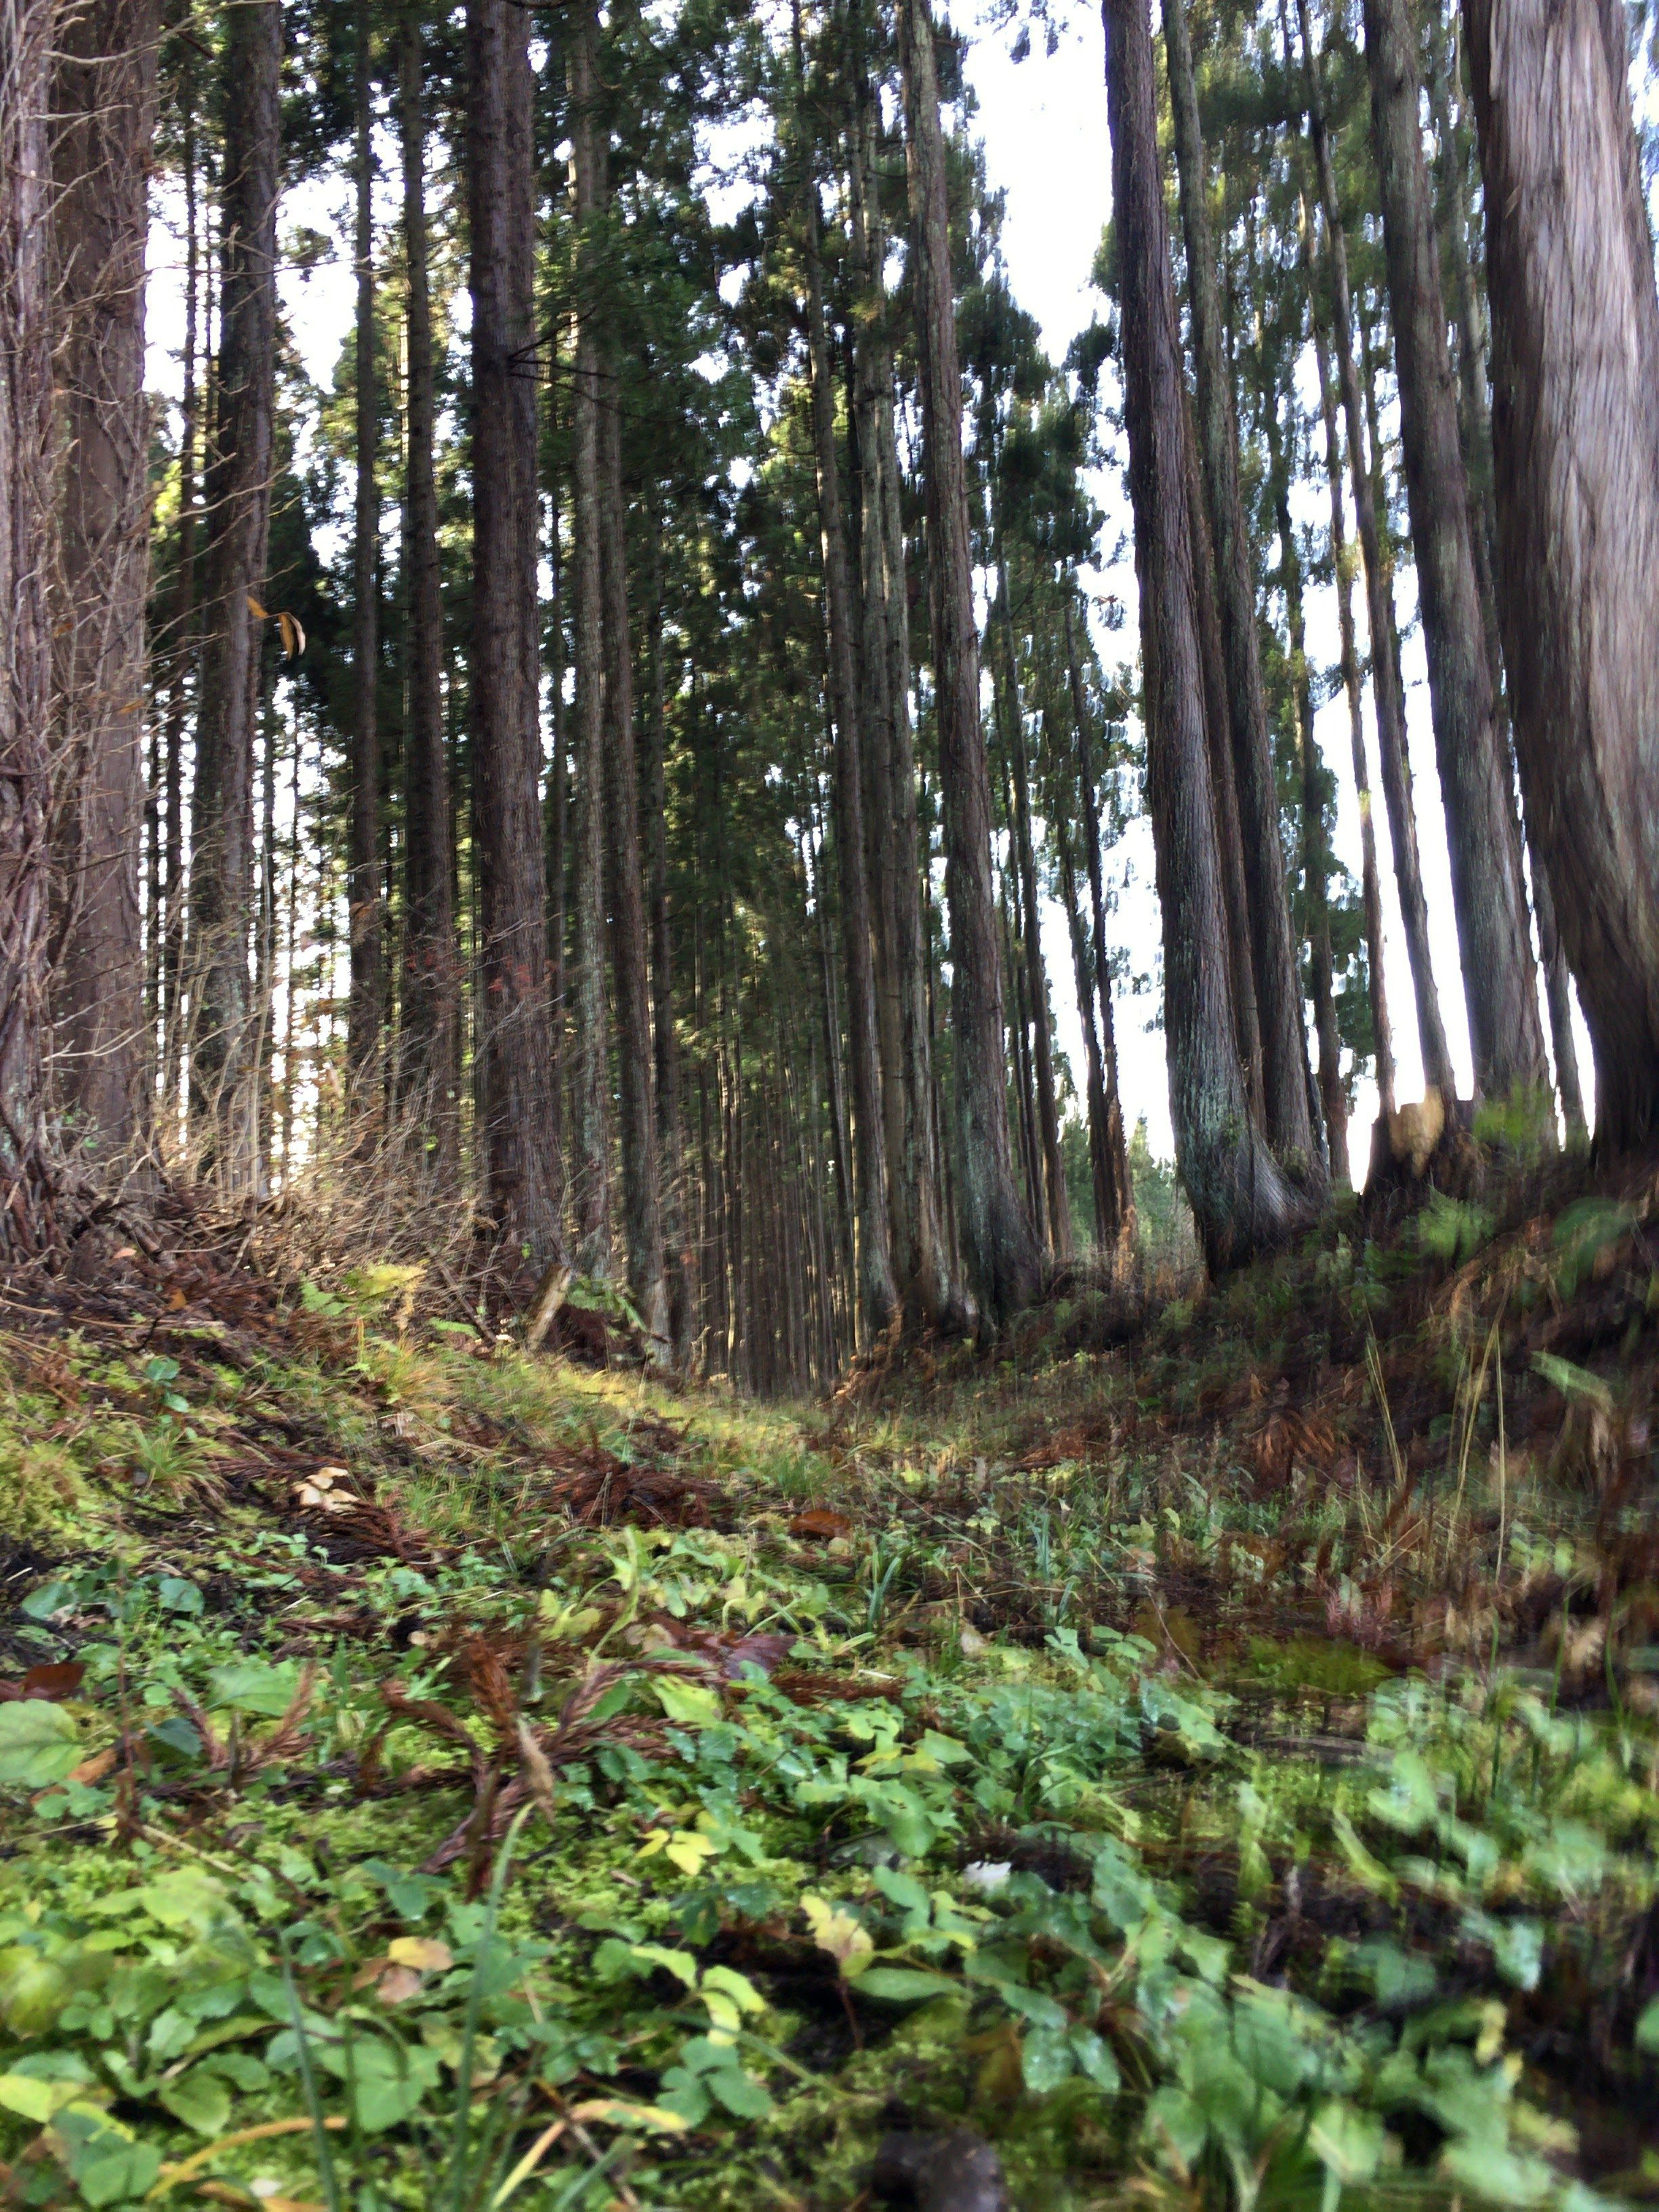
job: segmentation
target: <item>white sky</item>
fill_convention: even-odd
[[[1074,15],[1049,57],[1038,39],[1024,63],[1011,61],[1007,32],[976,31],[967,68],[978,106],[972,127],[985,146],[989,182],[1006,197],[1002,246],[1016,298],[1037,319],[1049,357],[1060,362],[1072,338],[1105,307],[1088,276],[1110,204],[1101,20],[1088,9]],[[336,240],[336,252],[307,275],[285,265],[278,283],[287,321],[308,375],[326,390],[352,326],[349,194],[343,179],[307,181],[285,196],[280,222],[284,238],[303,225]],[[1411,752],[1436,971],[1462,1088],[1469,1085],[1467,1031],[1420,635],[1413,631],[1403,641]],[[1130,1124],[1145,1115],[1154,1151],[1167,1157],[1172,1149],[1164,1046],[1154,994],[1122,996],[1116,1019],[1123,1105]],[[164,187],[152,233],[149,380],[151,390],[177,395],[182,329],[182,249],[179,194]],[[1148,823],[1137,821],[1108,860],[1115,894],[1115,937],[1135,975],[1153,972],[1161,936]],[[1388,987],[1402,1100],[1421,1095],[1421,1073],[1384,808],[1375,807],[1386,911]],[[1339,689],[1316,717],[1316,736],[1337,779],[1336,851],[1357,880],[1359,866],[1358,817],[1351,772],[1346,702]],[[1085,1065],[1066,920],[1056,905],[1045,911],[1043,940],[1062,1048],[1080,1091]],[[1114,634],[1096,633],[1107,666],[1138,655],[1133,562],[1091,580],[1097,599],[1115,594],[1131,612],[1127,626]],[[1307,610],[1310,655],[1316,668],[1334,664],[1338,647],[1334,591],[1310,590]],[[1121,455],[1091,483],[1108,519],[1101,542],[1109,547],[1127,530]],[[1350,1143],[1357,1167],[1363,1171],[1376,1093],[1369,1080],[1359,1087]],[[1322,482],[1301,488],[1298,519],[1323,532],[1329,515]],[[380,223],[394,221],[395,149],[383,145]],[[1414,615],[1410,571],[1399,580],[1401,629]],[[1367,692],[1366,733],[1375,780],[1377,751]],[[1580,1024],[1580,1068],[1588,1085],[1591,1063]],[[1364,651],[1364,595],[1355,594]]]

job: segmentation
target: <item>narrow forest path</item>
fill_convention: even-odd
[[[279,1307],[266,1286],[208,1264],[63,1304],[21,1288],[1,1316],[0,2154],[12,2203],[791,2207],[1064,2205],[1434,2199],[1588,2207],[1659,2185],[1659,1745],[1653,1491],[1630,1492],[1655,1346],[1647,1201],[1595,1199],[1496,1231],[1492,1216],[1441,1200],[1388,1249],[1334,1240],[1102,1351],[1090,1303],[1048,1309],[994,1365],[953,1358],[805,1411],[675,1394],[411,1319],[410,1279],[373,1270]]]

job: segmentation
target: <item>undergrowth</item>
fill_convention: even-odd
[[[767,1408],[527,1357],[471,1317],[420,1320],[408,1269],[320,1281],[292,1296],[204,1264],[70,1304],[21,1294],[1,1316],[0,2146],[6,2202],[354,2207],[851,2207],[885,2133],[968,2124],[994,2142],[1019,2207],[1594,2204],[1659,2197],[1659,1556],[1648,1414],[1659,1282],[1641,1193],[1515,1218],[1445,1200],[1378,1246],[1355,1224],[1101,1349],[1088,1298],[1048,1309],[988,1364],[961,1355],[867,1377],[832,1408]]]

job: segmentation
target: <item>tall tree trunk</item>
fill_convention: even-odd
[[[1507,752],[1510,726],[1510,706],[1502,689],[1505,669],[1494,574],[1496,530],[1492,501],[1491,426],[1480,317],[1468,250],[1468,191],[1463,141],[1454,122],[1447,79],[1456,69],[1455,44],[1449,38],[1443,42],[1443,65],[1431,72],[1431,99],[1445,185],[1442,227],[1457,343],[1459,424],[1468,486],[1470,535],[1486,647]],[[1556,1073],[1565,1134],[1571,1142],[1582,1143],[1588,1135],[1573,1027],[1571,979],[1556,919],[1553,896],[1529,807],[1523,805],[1536,924]]]
[[[482,988],[478,1009],[484,1107],[483,1141],[486,1191],[505,1248],[536,1271],[562,1259],[560,1165],[553,1138],[551,1027],[548,996],[539,781],[537,457],[533,267],[534,161],[528,15],[509,0],[467,0],[467,151],[472,295],[474,562],[471,664],[475,816]]]
[[[1500,1099],[1518,1090],[1543,1093],[1548,1083],[1507,741],[1498,716],[1476,580],[1431,201],[1421,137],[1415,32],[1407,0],[1364,0],[1365,40],[1401,404],[1401,440],[1465,989],[1477,1091]]]
[[[664,655],[664,586],[662,551],[665,518],[653,518],[651,606],[647,644],[651,692],[647,724],[645,842],[648,883],[653,1040],[670,1336],[675,1365],[683,1370],[690,1366],[693,1346],[696,1286],[696,1255],[689,1232],[682,1099],[681,1059],[674,1002],[674,969],[666,826],[666,740]]]
[[[809,171],[805,181],[807,335],[831,700],[834,709],[833,776],[853,1115],[858,1230],[859,1289],[864,1340],[873,1343],[888,1328],[898,1307],[890,1240],[879,1056],[862,787],[860,700],[854,629],[855,617],[842,511],[835,420],[835,389],[824,321],[817,182]]]
[[[1030,779],[1006,559],[999,548],[998,577],[1009,711],[1013,805],[1011,826],[1014,836],[1027,994],[1033,1026],[1033,1057],[1042,1170],[1042,1186],[1051,1251],[1058,1257],[1069,1257],[1072,1251],[1069,1207],[1060,1146],[1047,978],[1040,938],[1041,911],[1030,811]]]
[[[894,406],[894,372],[889,307],[881,276],[885,242],[874,185],[871,136],[875,126],[867,79],[858,58],[850,162],[854,272],[864,297],[855,338],[862,613],[863,727],[866,737],[872,881],[878,892],[876,951],[889,1200],[896,1279],[908,1323],[920,1329],[961,1318],[951,1279],[933,1115],[933,1081],[927,997],[927,953],[922,913],[915,757],[909,702],[910,660],[904,529]]]
[[[1186,243],[1200,443],[1210,518],[1226,679],[1228,712],[1248,895],[1251,959],[1262,1048],[1265,1126],[1273,1149],[1293,1176],[1318,1182],[1321,1175],[1310,1113],[1301,996],[1292,944],[1276,787],[1261,678],[1252,556],[1239,492],[1236,428],[1231,409],[1213,249],[1205,199],[1204,159],[1184,0],[1164,0],[1164,16],[1183,229]]]
[[[51,640],[45,558],[49,531],[52,378],[47,225],[51,177],[47,129],[52,9],[48,0],[0,0],[0,607],[6,611],[0,629],[0,1254],[15,1255],[38,1249],[50,1228],[50,1202],[45,1142]]]
[[[1384,564],[1362,422],[1360,391],[1352,345],[1353,319],[1343,229],[1325,118],[1319,61],[1312,39],[1309,0],[1297,0],[1309,100],[1309,118],[1325,224],[1336,359],[1347,441],[1351,481],[1364,574],[1370,635],[1373,704],[1377,725],[1380,764],[1414,997],[1425,1083],[1450,1100],[1455,1083],[1432,967],[1426,908],[1421,879],[1394,626],[1390,575]]]
[[[1465,17],[1484,174],[1493,350],[1493,441],[1501,560],[1499,592],[1522,769],[1562,933],[1593,1041],[1597,1079],[1596,1143],[1604,1154],[1651,1153],[1659,1144],[1659,402],[1652,376],[1659,352],[1659,307],[1629,102],[1626,15],[1616,0],[1468,0]]]
[[[1331,1176],[1340,1187],[1349,1186],[1347,1102],[1340,1072],[1340,1047],[1334,996],[1328,891],[1331,856],[1326,825],[1324,775],[1314,731],[1312,691],[1306,647],[1302,563],[1290,513],[1290,458],[1284,447],[1274,406],[1271,402],[1265,410],[1275,517],[1280,543],[1280,581],[1285,598],[1300,777],[1304,892],[1318,1057],[1318,1082]],[[1287,412],[1294,395],[1285,392]]]
[[[910,150],[916,306],[933,587],[933,655],[945,824],[957,1076],[957,1194],[963,1246],[972,1285],[986,1319],[994,1324],[1032,1302],[1040,1285],[1040,1258],[1014,1180],[1007,1133],[1000,977],[991,871],[991,796],[979,707],[979,656],[962,436],[962,396],[957,347],[943,137],[929,0],[899,0],[900,40]]]
[[[143,1134],[146,1066],[140,864],[144,801],[143,737],[149,555],[149,410],[143,387],[147,195],[159,26],[156,0],[99,0],[61,16],[54,92],[52,244],[58,332],[57,542],[53,599],[55,957],[52,978],[55,1088],[75,1139],[96,1158],[119,1157]]]
[[[1094,980],[1087,932],[1080,905],[1071,831],[1065,800],[1056,789],[1051,796],[1053,829],[1057,848],[1061,898],[1066,916],[1073,957],[1074,982],[1085,1045],[1087,1109],[1091,1188],[1097,1244],[1104,1253],[1112,1253],[1117,1235],[1109,1135],[1109,1113],[1095,1006]]]
[[[1103,1243],[1127,1239],[1133,1229],[1134,1212],[1119,1087],[1099,821],[1099,798],[1094,763],[1091,725],[1085,702],[1079,653],[1076,640],[1070,589],[1063,600],[1063,619],[1071,696],[1079,754],[1079,787],[1091,900],[1094,986],[1099,1010],[1103,1077],[1106,1105],[1105,1142],[1111,1211],[1101,1231]]]
[[[249,936],[253,920],[253,767],[263,628],[259,610],[264,586],[274,449],[276,209],[280,182],[281,8],[278,0],[252,0],[228,12],[222,67],[225,133],[220,198],[222,249],[216,403],[206,488],[209,532],[204,651],[198,701],[191,831],[191,937],[194,1098],[210,1162],[227,1189],[247,1189],[255,1177],[258,1012],[251,1004]]]
[[[573,402],[573,566],[575,683],[573,778],[574,817],[571,862],[572,921],[569,1001],[572,1194],[578,1266],[591,1276],[608,1274],[611,1263],[611,1169],[607,1017],[605,975],[604,830],[605,659],[602,478],[599,416],[602,400],[597,319],[604,243],[599,234],[603,211],[596,58],[597,15],[592,0],[582,0],[569,37],[568,81],[578,236],[577,337]]]
[[[1352,574],[1346,538],[1340,445],[1327,344],[1312,290],[1314,280],[1310,227],[1304,202],[1301,212],[1301,238],[1304,270],[1309,277],[1312,327],[1324,434],[1326,471],[1331,514],[1330,533],[1331,560],[1338,601],[1340,671],[1349,712],[1351,751],[1360,825],[1362,902],[1367,947],[1368,992],[1371,1014],[1380,1112],[1385,1121],[1396,1107],[1395,1070],[1386,989],[1382,906],[1369,767],[1362,709],[1362,690],[1352,599]]]
[[[354,700],[348,878],[350,965],[347,1075],[355,1111],[362,1116],[377,1102],[384,990],[378,702],[379,653],[379,497],[376,469],[379,422],[375,355],[375,284],[372,197],[375,167],[373,147],[371,14],[366,0],[356,0],[355,448],[356,489],[353,633]]]
[[[613,353],[607,348],[605,400],[600,413],[603,591],[605,605],[605,763],[608,875],[618,1066],[623,1229],[629,1286],[655,1357],[671,1357],[659,1187],[645,902],[641,870],[631,630],[621,441],[620,384]]]
[[[161,902],[160,1101],[162,1129],[175,1132],[184,1030],[181,994],[185,940],[185,846],[183,817],[183,760],[185,722],[198,659],[197,609],[197,538],[201,393],[198,383],[201,274],[195,58],[187,50],[182,63],[181,159],[185,216],[185,281],[177,568],[170,687],[162,766],[161,836],[165,869]]]
[[[1145,0],[1105,0],[1106,72],[1120,257],[1121,348],[1132,494],[1141,582],[1143,653],[1149,665],[1148,785],[1164,926],[1165,1000],[1173,1116],[1180,1169],[1210,1266],[1220,1269],[1291,1236],[1309,1218],[1309,1200],[1286,1182],[1250,1113],[1239,1064],[1223,951],[1225,928],[1204,722],[1190,531],[1187,522],[1187,447],[1181,365],[1158,143],[1152,46]]]
[[[1264,1054],[1252,956],[1249,906],[1227,700],[1225,668],[1216,594],[1212,540],[1191,405],[1182,381],[1187,501],[1202,684],[1203,711],[1227,931],[1226,951],[1240,1062],[1252,1111],[1266,1130]]]
[[[405,880],[404,1026],[408,1042],[407,1087],[424,1092],[433,1150],[430,1164],[440,1179],[453,1173],[459,1152],[461,965],[455,927],[452,810],[443,700],[444,634],[434,451],[435,397],[424,179],[425,137],[421,16],[410,0],[399,30],[399,116],[402,145],[408,357],[404,532],[408,605],[404,816]]]

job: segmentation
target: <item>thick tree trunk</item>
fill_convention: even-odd
[[[1040,1258],[1015,1182],[1008,1142],[1000,977],[991,871],[992,801],[979,709],[979,657],[962,437],[962,397],[956,337],[945,160],[929,0],[900,0],[901,49],[909,136],[917,314],[933,591],[933,654],[945,822],[957,1077],[957,1199],[969,1275],[986,1319],[994,1324],[1030,1303],[1040,1287]]]
[[[1073,957],[1074,982],[1085,1045],[1091,1189],[1097,1244],[1104,1254],[1114,1252],[1117,1233],[1109,1133],[1109,1113],[1096,1012],[1091,950],[1079,900],[1071,831],[1063,798],[1054,802],[1054,832],[1058,853],[1060,893],[1066,916]]]
[[[1419,123],[1420,92],[1413,26],[1406,0],[1364,0],[1365,40],[1401,404],[1401,439],[1462,968],[1477,1091],[1500,1099],[1516,1091],[1544,1093],[1548,1083],[1507,741],[1498,719],[1477,586],[1431,202]]]
[[[596,322],[602,242],[598,235],[604,194],[596,65],[597,19],[591,0],[584,0],[570,32],[568,78],[580,275],[572,424],[574,635],[575,675],[571,878],[572,932],[568,998],[571,1084],[570,1161],[577,1262],[585,1273],[603,1277],[611,1268],[611,1155],[608,1104],[609,1060],[605,969],[604,832],[605,653],[603,503],[599,415],[603,401]]]
[[[854,1128],[861,1338],[872,1343],[889,1327],[899,1305],[891,1263],[878,1041],[863,807],[860,699],[854,626],[855,616],[842,512],[835,421],[835,391],[824,317],[816,179],[808,174],[805,191],[807,336],[830,690],[835,723],[833,775]]]
[[[461,971],[453,896],[453,842],[443,702],[444,634],[434,466],[434,368],[424,181],[425,131],[420,17],[412,5],[404,13],[399,35],[399,94],[407,294],[407,369],[404,555],[408,600],[404,817],[405,880],[404,1019],[406,1044],[405,1088],[424,1096],[434,1174],[452,1174],[458,1156]]]
[[[216,402],[206,488],[209,533],[204,659],[198,703],[191,836],[192,1092],[210,1163],[228,1190],[250,1188],[256,1168],[258,1009],[252,1006],[248,940],[253,921],[253,770],[274,444],[276,209],[280,184],[281,9],[278,0],[253,0],[228,12],[222,69],[226,135],[220,196],[222,252]]]
[[[145,777],[143,761],[149,568],[149,409],[143,388],[147,195],[159,23],[156,0],[99,0],[64,14],[58,30],[54,99],[52,241],[58,335],[57,537],[52,616],[54,712],[54,1086],[71,1141],[100,1160],[125,1154],[145,1132],[146,1050],[139,876]]]
[[[1659,404],[1652,368],[1659,356],[1659,308],[1627,89],[1627,17],[1616,0],[1468,0],[1466,22],[1486,190],[1500,599],[1523,778],[1596,1058],[1596,1146],[1610,1157],[1659,1148]]]
[[[647,644],[651,693],[647,726],[645,842],[648,882],[653,1043],[670,1340],[676,1367],[688,1369],[693,1349],[696,1296],[696,1256],[689,1234],[679,1040],[675,1016],[673,945],[667,848],[662,547],[666,518],[658,518],[653,532],[652,598]]]
[[[1350,1183],[1346,1098],[1340,1072],[1340,1047],[1334,995],[1328,892],[1331,855],[1326,824],[1324,776],[1314,730],[1311,682],[1306,649],[1303,570],[1290,513],[1290,465],[1272,404],[1266,412],[1275,517],[1280,547],[1280,580],[1285,599],[1299,766],[1304,898],[1318,1056],[1318,1086],[1332,1180],[1345,1188]],[[1285,393],[1287,410],[1294,396]]]
[[[1120,261],[1121,344],[1131,484],[1141,585],[1143,653],[1149,665],[1148,785],[1164,926],[1165,1018],[1178,1163],[1210,1266],[1219,1269],[1285,1239],[1310,1218],[1310,1202],[1285,1180],[1250,1113],[1237,1055],[1224,958],[1225,928],[1204,722],[1187,491],[1182,374],[1158,153],[1152,48],[1145,0],[1105,0],[1106,70]]]
[[[1249,906],[1230,726],[1224,660],[1216,593],[1212,541],[1190,401],[1182,384],[1187,500],[1202,685],[1203,712],[1227,932],[1226,952],[1240,1062],[1252,1111],[1266,1130],[1264,1056],[1252,953]]]
[[[509,0],[467,0],[467,154],[472,297],[474,559],[471,678],[474,764],[474,836],[478,886],[481,989],[477,1016],[483,1079],[483,1152],[487,1196],[507,1253],[536,1272],[563,1258],[560,1167],[553,1138],[551,1027],[547,994],[544,867],[541,832],[538,627],[532,94],[528,15]]]
[[[0,606],[6,617],[0,623],[0,1255],[37,1249],[50,1229],[50,1200],[44,1139],[48,905],[49,716],[52,660],[46,568],[49,527],[52,380],[47,218],[52,182],[47,132],[52,8],[47,0],[0,0]]]
[[[645,900],[641,870],[631,629],[622,458],[620,383],[611,356],[600,418],[603,592],[605,608],[605,761],[608,877],[618,1065],[623,1229],[629,1286],[655,1357],[671,1357],[659,1184]]]
[[[1507,754],[1511,726],[1509,702],[1502,687],[1505,668],[1494,574],[1496,528],[1492,503],[1491,420],[1486,392],[1480,321],[1468,256],[1468,181],[1464,141],[1452,118],[1448,78],[1456,69],[1455,44],[1449,38],[1443,42],[1443,65],[1432,72],[1430,101],[1440,145],[1443,190],[1441,228],[1450,282],[1452,315],[1458,338],[1457,356],[1459,425],[1468,487],[1470,534],[1486,647]],[[1550,1033],[1565,1136],[1579,1145],[1588,1137],[1573,1025],[1571,979],[1555,915],[1553,894],[1528,807],[1523,805],[1540,962],[1544,972]]]
[[[1100,1024],[1102,1072],[1106,1105],[1105,1147],[1109,1206],[1101,1233],[1104,1244],[1127,1239],[1133,1228],[1134,1211],[1119,1086],[1099,820],[1099,798],[1094,763],[1091,726],[1086,705],[1069,588],[1063,601],[1063,621],[1072,705],[1078,746],[1080,799],[1091,911],[1093,978]]]
[[[370,9],[365,0],[356,8],[355,443],[356,493],[353,628],[354,704],[348,873],[350,967],[347,1067],[356,1113],[362,1116],[376,1104],[384,999],[378,696],[379,659],[379,498],[376,468],[379,422],[375,355],[375,283],[372,198],[374,177]]]
[[[1449,1100],[1455,1085],[1433,973],[1418,848],[1393,615],[1390,574],[1384,564],[1362,422],[1360,391],[1352,345],[1352,314],[1344,234],[1325,118],[1319,62],[1313,42],[1308,0],[1297,0],[1309,99],[1309,118],[1326,228],[1336,359],[1347,441],[1351,481],[1364,568],[1371,643],[1372,695],[1377,726],[1380,764],[1414,997],[1425,1082]]]
[[[1247,889],[1250,952],[1262,1051],[1262,1091],[1266,1130],[1273,1149],[1293,1176],[1318,1183],[1321,1175],[1310,1113],[1301,996],[1293,951],[1275,780],[1260,672],[1253,561],[1239,490],[1236,427],[1231,409],[1213,249],[1205,199],[1204,161],[1184,0],[1164,0],[1164,13],[1196,375],[1198,429],[1216,570],[1228,714]]]

